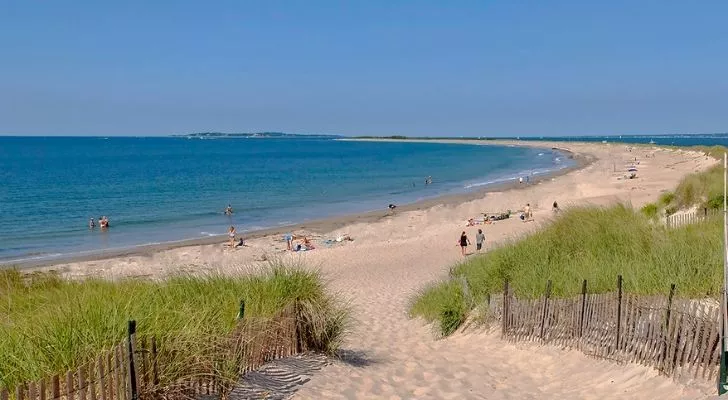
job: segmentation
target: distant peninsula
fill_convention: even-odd
[[[344,137],[339,135],[317,134],[295,134],[279,132],[264,132],[242,133],[205,132],[171,135],[175,137],[182,137],[202,139],[236,138],[317,138],[334,139]]]

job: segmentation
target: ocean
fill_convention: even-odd
[[[389,203],[404,204],[448,194],[463,193],[531,174],[541,174],[571,166],[574,162],[558,151],[521,147],[460,145],[456,144],[346,141],[318,138],[232,138],[208,140],[170,137],[0,137],[0,264],[9,264],[220,235],[232,224],[241,232],[270,228],[328,217],[375,210],[386,210]],[[88,230],[88,219],[107,215],[111,223],[108,230]],[[231,217],[222,213],[229,203],[235,210]],[[432,184],[424,185],[426,176],[432,176]]]

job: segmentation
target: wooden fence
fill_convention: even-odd
[[[559,299],[551,298],[551,281],[547,283],[544,295],[537,299],[517,299],[506,281],[503,298],[494,298],[488,302],[489,317],[500,322],[503,339],[515,341],[536,341],[580,350],[591,356],[623,362],[633,362],[654,367],[663,374],[679,379],[716,379],[720,357],[719,334],[719,306],[718,301],[674,299],[676,285],[672,285],[667,296],[641,296],[622,293],[622,276],[618,276],[617,292],[598,294],[588,294],[587,280],[583,280],[582,293],[578,297]]]
[[[673,228],[678,227],[683,225],[696,223],[722,214],[722,210],[715,209],[703,208],[692,212],[676,214],[666,216],[665,221],[667,228]]]
[[[221,343],[209,344],[210,356],[203,360],[180,360],[174,343],[158,341],[156,337],[137,336],[135,321],[129,321],[128,337],[115,346],[75,369],[64,374],[55,375],[32,382],[27,382],[14,388],[0,388],[0,400],[122,400],[192,398],[202,395],[224,395],[230,391],[236,379],[224,379],[219,372],[223,363],[234,363],[238,374],[254,369],[271,360],[292,355],[307,350],[306,340],[300,333],[302,328],[296,318],[296,305],[288,308],[273,318],[249,318],[241,319],[230,337]],[[245,305],[241,303],[241,316]]]

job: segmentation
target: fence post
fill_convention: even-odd
[[[158,373],[157,347],[156,337],[153,336],[151,345],[152,347],[152,361],[153,379],[153,383],[155,387],[159,384]]]
[[[509,310],[508,297],[509,287],[509,283],[507,279],[504,282],[503,300],[502,323],[502,337],[506,337],[507,327],[507,322]]]
[[[136,379],[136,373],[134,359],[134,354],[135,348],[134,343],[136,332],[136,321],[131,319],[128,323],[128,346],[129,366],[130,400],[138,400],[137,384]]]
[[[545,292],[543,308],[542,312],[542,316],[540,336],[541,339],[544,340],[544,336],[546,317],[548,309],[548,305],[551,292],[552,281],[548,279]]]
[[[708,212],[708,208],[706,207],[704,207],[704,215],[707,219]]]
[[[467,280],[465,276],[460,276],[459,279],[463,296],[468,306],[468,307],[472,306],[472,298]]]
[[[621,333],[621,318],[623,290],[623,280],[622,275],[618,275],[618,283],[617,281],[618,289],[618,293],[617,316],[617,327],[616,336],[615,351],[619,350],[620,339]]]
[[[671,284],[667,305],[666,314],[666,318],[664,326],[664,335],[662,357],[662,365],[657,366],[664,371],[665,365],[667,361],[667,354],[668,340],[667,336],[669,335],[669,327],[671,315],[671,308],[676,287],[676,284]]]
[[[586,306],[587,290],[587,281],[588,280],[584,279],[582,285],[582,301],[580,317],[579,324],[579,338],[581,338],[583,334],[583,329],[585,313]]]
[[[239,307],[239,312],[237,316],[237,318],[238,320],[243,319],[245,311],[245,301],[241,299]]]

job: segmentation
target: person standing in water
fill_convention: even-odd
[[[236,230],[234,226],[230,226],[228,234],[229,238],[229,246],[234,249],[235,245]]]
[[[233,209],[229,203],[224,212],[224,214],[229,216],[233,214]]]
[[[459,242],[460,248],[461,246],[462,255],[465,256],[467,255],[466,251],[467,247],[470,243],[465,231],[463,231],[460,237]]]
[[[482,231],[482,229],[478,229],[478,233],[476,235],[476,247],[477,251],[481,251],[485,240],[485,236]]]
[[[94,218],[90,218],[88,226],[90,230],[93,230],[95,228],[96,224]]]

